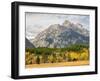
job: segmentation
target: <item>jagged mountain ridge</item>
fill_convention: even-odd
[[[37,35],[33,41],[34,46],[37,47],[48,47],[52,48],[56,47],[57,48],[61,48],[66,47],[71,44],[82,43],[87,43],[88,45],[89,39],[89,31],[84,28],[83,25],[79,24],[81,23],[75,24],[74,24],[67,20],[66,19],[62,25],[58,24],[54,24],[49,26],[47,29],[41,32]]]

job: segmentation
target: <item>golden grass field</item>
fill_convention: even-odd
[[[76,66],[89,65],[89,61],[75,61],[71,62],[67,62],[55,63],[47,63],[35,64],[25,65],[25,68],[39,68],[52,67],[57,67],[70,66]]]

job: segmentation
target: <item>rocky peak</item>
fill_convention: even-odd
[[[84,27],[83,26],[82,24],[78,23],[75,25],[80,28]]]
[[[54,25],[50,25],[49,29],[50,28],[56,29],[60,27],[60,24],[52,24]]]
[[[65,20],[62,25],[68,27],[72,24],[71,23],[69,20]]]

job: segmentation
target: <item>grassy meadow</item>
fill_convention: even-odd
[[[48,48],[44,47],[32,48],[26,48],[25,57],[25,64],[27,68],[27,66],[32,67],[37,67],[40,66],[38,67],[46,66],[44,67],[49,66],[47,67],[52,66],[68,66],[72,65],[70,66],[77,65],[85,65],[89,64],[89,46],[84,44],[74,44],[76,45],[71,45],[67,47],[63,48]]]

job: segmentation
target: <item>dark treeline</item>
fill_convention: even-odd
[[[38,54],[44,54],[42,53],[47,54],[51,54],[55,51],[56,53],[56,51],[60,52],[69,51],[73,51],[78,52],[82,51],[83,48],[89,48],[89,45],[83,44],[73,44],[75,45],[71,45],[67,47],[63,48],[49,48],[45,47],[31,48],[26,48],[26,52],[28,52]]]

